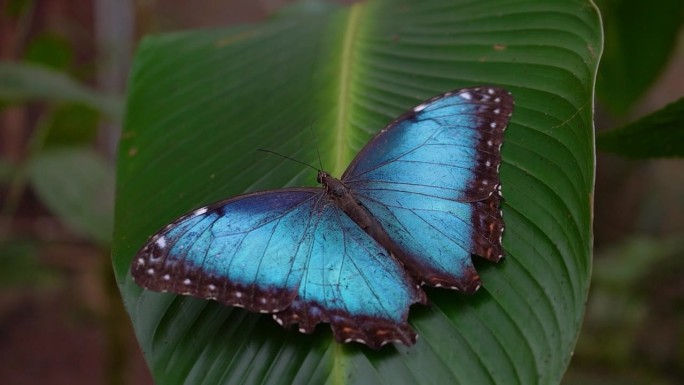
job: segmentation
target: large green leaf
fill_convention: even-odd
[[[584,1],[387,1],[362,3],[346,8],[300,6],[263,25],[165,35],[144,39],[135,60],[120,151],[113,260],[120,287],[143,350],[158,384],[285,383],[458,383],[545,384],[559,381],[570,359],[583,314],[591,267],[591,203],[594,175],[592,93],[598,59],[602,49],[599,16],[592,4]],[[318,165],[316,146],[320,149],[322,166],[338,176],[368,139],[392,119],[426,98],[451,89],[478,84],[497,84],[511,90],[517,106],[505,138],[501,171],[506,229],[503,241],[507,257],[501,264],[477,263],[485,286],[473,297],[446,290],[430,290],[431,307],[413,307],[409,320],[421,337],[414,347],[391,346],[377,352],[361,346],[335,344],[327,324],[311,336],[283,330],[268,317],[197,299],[143,291],[133,283],[128,272],[131,260],[148,236],[188,210],[241,192],[295,185],[315,185],[315,173],[301,165],[255,151],[262,147]]]

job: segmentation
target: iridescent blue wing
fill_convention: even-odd
[[[415,341],[415,335],[407,324],[410,304],[425,301],[424,294],[396,260],[382,247],[355,224],[320,189],[304,188],[260,192],[240,196],[199,209],[179,219],[152,237],[136,256],[132,266],[133,279],[141,286],[156,291],[166,291],[208,299],[262,313],[272,313],[277,322],[285,326],[297,323],[300,331],[310,333],[318,322],[330,322],[336,339],[343,342],[360,341],[376,349],[389,341],[399,341],[409,345]]]
[[[414,277],[432,286],[445,286],[471,292],[479,287],[479,277],[471,261],[471,253],[497,262],[502,256],[501,239],[503,224],[500,209],[500,193],[498,169],[501,161],[500,150],[503,139],[503,133],[513,109],[513,99],[507,91],[497,88],[467,88],[444,94],[419,105],[386,127],[364,147],[341,178],[357,200],[371,212],[384,228],[395,245],[392,250]]]

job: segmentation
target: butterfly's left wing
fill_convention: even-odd
[[[501,240],[503,225],[500,209],[499,178],[500,150],[503,140],[503,133],[513,109],[513,99],[507,91],[497,87],[461,89],[439,96],[417,106],[382,130],[360,152],[344,174],[341,179],[359,202],[369,210],[384,228],[396,246],[394,252],[415,277],[432,286],[445,286],[471,292],[479,288],[479,278],[471,260],[471,254],[476,254],[496,262],[502,257]]]
[[[298,324],[300,331],[310,333],[319,322],[330,322],[336,339],[341,342],[360,341],[376,349],[389,341],[399,341],[410,346],[416,339],[407,321],[409,307],[415,302],[425,302],[424,293],[393,257],[337,207],[321,189],[301,188],[259,192],[235,197],[197,210],[180,218],[152,237],[133,260],[132,275],[136,283],[150,290],[175,293],[216,300],[224,304],[243,307],[255,312],[272,313],[277,322],[284,326]]]

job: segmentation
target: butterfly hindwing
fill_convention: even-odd
[[[433,286],[450,286],[470,293],[479,287],[479,278],[471,261],[471,253],[496,261],[502,257],[501,240],[503,225],[500,209],[500,184],[498,171],[501,160],[500,149],[503,139],[503,133],[513,109],[513,99],[507,91],[497,88],[469,88],[459,90],[436,97],[416,107],[386,127],[361,150],[341,179],[359,202],[369,210],[385,229],[396,246],[396,254],[416,278]]]
[[[157,291],[167,291],[209,299],[259,312],[274,313],[275,320],[285,326],[298,324],[301,332],[312,332],[317,322],[329,322],[338,341],[362,341],[375,349],[392,340],[412,344],[416,339],[407,322],[410,304],[425,301],[424,294],[396,260],[381,246],[361,229],[330,200],[321,189],[285,189],[243,195],[197,210],[181,218],[153,236],[137,255],[131,270],[135,281],[143,287]]]
[[[286,324],[299,323],[300,332],[310,332],[321,317],[326,322],[330,322],[337,340],[347,342],[354,340],[376,348],[390,341],[400,341],[406,344],[415,343],[415,335],[407,323],[408,311],[411,304],[425,301],[424,293],[404,270],[399,262],[357,225],[332,202],[326,199],[317,207],[311,222],[311,239],[308,243],[310,258],[297,297],[291,306],[282,312],[274,315],[277,321]]]

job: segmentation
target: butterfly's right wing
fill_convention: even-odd
[[[447,286],[470,292],[476,291],[480,284],[479,277],[471,261],[471,254],[479,255],[492,261],[498,261],[503,255],[501,240],[504,226],[500,209],[499,178],[500,150],[503,140],[503,134],[513,109],[513,97],[505,90],[493,87],[478,87],[452,91],[429,100],[417,106],[382,130],[361,150],[341,179],[352,193],[383,227],[392,241],[395,253],[416,278],[432,286]]]
[[[285,189],[243,195],[197,210],[177,220],[152,237],[136,256],[132,266],[133,279],[140,285],[154,291],[166,291],[214,300],[230,305],[243,307],[256,312],[273,313],[275,320],[285,326],[297,323],[301,332],[311,332],[318,322],[330,322],[337,341],[360,341],[376,348],[390,341],[400,341],[408,345],[415,341],[415,335],[407,324],[408,311],[411,304],[425,301],[424,294],[393,257],[354,223],[319,189]]]

